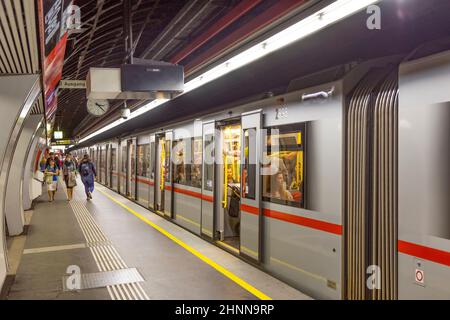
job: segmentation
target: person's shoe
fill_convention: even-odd
[[[88,195],[91,200],[92,198],[92,194],[93,193],[89,192],[89,195]]]

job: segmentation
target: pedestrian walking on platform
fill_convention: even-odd
[[[92,199],[92,193],[94,190],[94,182],[95,178],[97,175],[96,171],[95,166],[90,160],[88,155],[86,154],[85,154],[80,164],[79,163],[78,172],[80,173],[81,179],[83,183],[85,188],[85,192],[88,200]]]
[[[73,188],[77,185],[76,178],[76,174],[77,166],[70,153],[68,153],[65,158],[64,162],[63,163],[63,170],[64,180],[66,185],[67,191],[68,201],[72,200],[73,194]]]
[[[59,173],[59,169],[57,165],[56,164],[54,159],[50,159],[49,163],[46,168],[45,173],[45,181],[46,181],[49,198],[49,202],[53,202],[57,188],[57,185]]]

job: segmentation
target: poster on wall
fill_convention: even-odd
[[[52,119],[56,113],[57,105],[57,86],[62,77],[63,66],[68,34],[66,21],[69,7],[73,4],[73,0],[38,0],[39,25],[40,33],[40,39],[42,62],[43,78],[45,101],[45,109],[47,121]]]

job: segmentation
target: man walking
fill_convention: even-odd
[[[94,178],[97,176],[95,166],[90,160],[88,155],[86,153],[79,165],[78,170],[79,173],[81,177],[82,182],[85,188],[85,192],[88,200],[92,199],[92,193],[94,190]]]

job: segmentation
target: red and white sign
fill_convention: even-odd
[[[423,284],[424,284],[424,271],[420,269],[415,269],[415,279],[416,283]]]
[[[72,4],[73,0],[41,0],[38,2],[39,24],[41,45],[42,69],[44,88],[46,117],[48,122],[55,115],[57,106],[57,97],[56,88],[62,76],[67,37],[68,36],[64,21],[64,13],[68,6]]]

